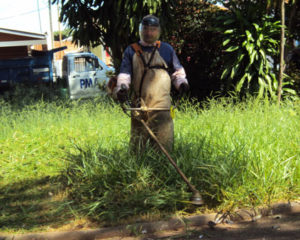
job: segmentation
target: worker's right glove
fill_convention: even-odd
[[[118,101],[122,104],[128,100],[128,91],[127,87],[123,84],[122,83],[121,88],[117,93],[117,97]]]

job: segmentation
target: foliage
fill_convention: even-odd
[[[19,108],[21,108],[25,106],[33,104],[36,102],[41,100],[42,98],[44,102],[60,101],[59,100],[63,99],[63,97],[60,93],[60,89],[54,85],[44,84],[38,84],[34,85],[22,84],[21,83],[13,86],[9,89],[0,93],[0,100],[2,99],[4,100],[12,106]]]
[[[124,50],[130,44],[138,40],[138,27],[142,17],[150,13],[158,16],[161,20],[163,31],[167,32],[169,27],[172,23],[172,8],[175,0],[145,0],[141,1],[131,0],[116,0],[112,1],[98,0],[93,1],[87,0],[54,0],[53,3],[61,3],[62,6],[60,16],[61,21],[68,25],[71,30],[72,35],[75,42],[80,42],[81,45],[92,46],[102,45],[109,48],[114,62],[114,67],[118,70]]]
[[[62,35],[62,39],[63,39],[67,38],[71,36],[71,30],[67,28],[67,29],[62,30],[61,32],[57,31],[54,32],[54,39],[55,41],[59,41],[60,39],[60,34]]]
[[[225,69],[222,76],[223,78],[227,76],[226,80],[225,90],[230,89],[230,84],[235,85],[236,90],[255,92],[260,96],[267,92],[274,97],[278,87],[276,76],[278,70],[279,56],[274,52],[271,54],[266,52],[267,49],[275,49],[279,48],[275,42],[267,44],[264,38],[262,49],[267,57],[263,68],[257,69],[253,71],[260,71],[263,75],[261,76],[257,73],[254,81],[252,75],[247,75],[247,71],[240,76],[236,76],[236,71],[236,67],[230,68],[229,64],[235,64],[239,68],[243,69],[247,68],[247,64],[242,62],[247,60],[251,62],[249,49],[252,53],[252,48],[248,47],[248,58],[242,57],[246,53],[240,52],[241,48],[238,49],[230,48],[230,46],[251,46],[253,43],[250,42],[245,45],[241,45],[243,41],[237,41],[236,45],[229,39],[234,38],[244,33],[244,40],[246,36],[246,30],[250,32],[252,40],[256,41],[255,36],[258,37],[259,31],[265,31],[262,36],[270,39],[271,41],[279,39],[276,33],[279,27],[280,11],[281,1],[277,0],[272,1],[270,0],[257,1],[243,0],[235,0],[231,1],[215,1],[223,4],[232,14],[230,15],[240,15],[243,19],[238,20],[235,25],[227,28],[221,27],[223,31],[235,29],[235,32],[227,32],[227,39],[225,38],[224,45],[228,44],[227,51],[236,51],[233,53],[227,54],[227,58],[236,57],[235,61],[230,61],[225,58],[225,62],[228,62],[227,67],[225,64]],[[294,48],[294,39],[297,39],[299,29],[293,27],[297,25],[297,20],[300,14],[299,1],[286,1],[286,20],[287,24],[286,28],[286,35],[287,39],[285,47],[287,51]],[[295,94],[294,90],[298,87],[294,85],[295,81],[287,75],[284,75],[283,89],[282,90],[284,94]],[[260,47],[254,43],[254,52],[251,54],[265,58],[260,55]],[[252,82],[259,82],[253,88],[247,89],[250,85],[246,83],[247,79],[249,82],[248,76],[250,76]],[[265,27],[264,19],[269,18],[269,26]],[[218,24],[218,27],[223,25],[223,20],[226,22],[226,17]],[[252,23],[258,26],[254,29],[251,25]],[[235,75],[237,79],[232,79],[231,74]],[[232,25],[231,19],[227,25]],[[268,65],[268,59],[272,63]],[[252,73],[253,69],[249,68]],[[248,27],[246,26],[248,21]]]
[[[295,1],[290,1],[290,2],[287,7],[287,14],[288,18],[287,19],[288,23],[287,24],[289,32],[289,34],[288,38],[291,39],[295,39],[299,41],[300,41],[300,1],[298,0],[293,0]]]
[[[279,9],[281,0],[233,0],[229,1],[225,0],[217,0],[213,1],[221,4],[225,7],[231,10],[239,9],[239,10],[243,11],[247,11],[249,5],[255,5],[257,8],[257,15],[260,16],[264,15],[268,13],[270,14],[275,13],[276,9]],[[294,3],[294,0],[288,2],[292,3],[290,4]]]
[[[252,5],[256,5],[256,16],[270,15],[275,17],[275,21],[279,20],[281,0],[233,0],[229,1],[223,0],[216,0],[212,2],[221,4],[230,10],[235,10],[237,9],[243,12],[247,12],[248,7]],[[300,0],[289,0],[285,1],[287,29],[288,31],[287,39],[287,43],[290,44],[292,39],[300,39],[300,29],[299,25],[300,15]]]
[[[53,3],[62,3],[61,20],[70,27],[74,40],[82,45],[96,46],[102,43],[111,53],[115,68],[118,72],[123,52],[129,44],[138,40],[138,26],[142,17],[147,14],[152,13],[160,17],[162,24],[162,39],[172,43],[177,52],[181,62],[186,70],[189,82],[192,86],[192,95],[202,98],[220,90],[221,86],[220,76],[222,75],[222,68],[227,60],[223,56],[220,39],[220,33],[209,30],[217,15],[221,12],[220,8],[229,13],[240,11],[246,21],[250,22],[248,31],[253,35],[258,33],[251,24],[255,23],[260,28],[264,28],[263,21],[263,16],[271,16],[275,18],[271,22],[276,22],[279,18],[279,0],[265,0],[261,1],[241,0],[226,1],[220,0],[203,1],[191,0],[184,1],[178,0],[145,0],[141,1],[125,0],[110,1],[98,0],[93,1],[87,0],[54,0]],[[292,38],[299,38],[298,22],[299,17],[300,1],[292,0],[287,5],[287,27],[289,31],[287,43],[291,46]],[[226,9],[215,6],[211,4],[221,3]],[[267,63],[264,59],[264,69],[268,71]],[[259,76],[265,83],[269,81],[263,76]],[[239,35],[245,33],[245,29],[240,29]],[[277,56],[274,60],[274,66],[278,63]],[[270,72],[265,75],[271,77]],[[241,91],[246,86],[242,85]],[[266,92],[266,85],[263,90]],[[228,89],[228,83],[225,88]]]
[[[265,16],[260,19],[251,19],[255,13],[255,8],[252,8],[252,10],[246,17],[241,11],[237,10],[218,18],[220,27],[222,21],[224,28],[218,28],[218,30],[224,32],[225,38],[223,45],[226,49],[227,54],[225,55],[226,59],[224,62],[224,70],[220,79],[226,80],[225,89],[226,91],[231,90],[232,84],[237,92],[250,93],[257,93],[259,97],[269,94],[274,98],[276,94],[275,83],[277,82],[273,67],[274,63],[273,59],[278,55],[278,47],[279,43],[277,37],[279,36],[280,24],[278,21],[274,22],[272,18]]]
[[[292,82],[289,87],[295,89],[298,94],[300,94],[300,49],[298,48],[295,49],[290,53],[288,57],[287,62],[286,72],[288,77],[287,79],[291,82]]]
[[[221,44],[221,35],[210,30],[216,16],[222,11],[222,8],[209,4],[203,1],[193,0],[189,0],[185,1],[179,1],[174,10],[175,23],[171,31],[171,35],[168,36],[169,41],[174,48],[181,62],[185,69],[190,86],[191,84],[192,95],[202,99],[210,95],[212,91],[219,91],[220,87],[219,77],[221,74],[221,67],[214,65],[215,59],[222,59]]]

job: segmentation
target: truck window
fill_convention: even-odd
[[[100,64],[97,58],[93,58],[95,68],[98,69],[102,70],[103,68]]]
[[[73,69],[77,72],[95,71],[96,69],[96,64],[97,66],[96,60],[98,60],[90,57],[76,57],[74,61],[75,65],[75,69]]]

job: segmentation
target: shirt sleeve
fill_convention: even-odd
[[[133,53],[134,53],[131,47],[132,46],[128,46],[125,50],[123,56],[123,57],[120,68],[120,73],[125,73],[131,75],[132,75],[132,61]]]
[[[128,89],[131,82],[132,70],[132,59],[133,55],[132,53],[132,49],[129,45],[125,50],[123,56],[122,63],[121,61],[120,71],[117,77],[117,84],[114,90],[114,95],[121,89],[121,85],[124,84]]]
[[[182,65],[181,65],[179,60],[173,48],[172,60],[173,68],[174,68],[174,72],[172,73],[171,78],[173,84],[178,91],[180,86],[183,82],[184,83],[188,84],[185,71]]]
[[[183,68],[182,65],[181,65],[179,60],[173,48],[172,58],[172,62],[174,70],[175,71],[181,68]]]

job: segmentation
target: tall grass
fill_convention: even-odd
[[[61,103],[40,101],[17,110],[9,104],[1,101],[0,124],[0,193],[3,198],[7,192],[6,187],[18,182],[50,176],[54,179],[55,183],[65,187],[69,208],[77,216],[88,216],[93,219],[114,222],[134,216],[146,216],[152,213],[164,214],[173,213],[178,210],[194,211],[187,201],[192,194],[187,191],[187,187],[164,156],[149,149],[142,156],[133,156],[128,150],[128,145],[130,130],[130,120],[114,102],[99,100],[65,102]],[[232,210],[236,207],[255,206],[299,197],[300,121],[300,107],[299,100],[284,102],[280,107],[267,101],[251,101],[235,103],[232,99],[223,99],[209,101],[202,107],[195,102],[183,102],[174,120],[175,126],[175,148],[172,154],[179,166],[204,197],[208,207],[223,210]]]
[[[198,171],[190,174],[199,178],[195,179],[211,198],[217,200],[223,208],[234,206],[255,206],[281,199],[287,199],[293,196],[299,196],[299,192],[300,126],[299,115],[300,111],[299,102],[286,102],[279,109],[277,105],[267,102],[248,101],[236,104],[231,99],[211,100],[204,109],[196,109],[188,104],[185,113],[179,114],[176,126],[187,125],[186,135],[177,131],[178,152],[185,152],[185,163],[189,159],[195,162]],[[191,151],[184,151],[188,145]]]
[[[10,182],[24,179],[30,177],[38,177],[35,175],[45,175],[45,173],[51,175],[56,174],[63,169],[65,165],[64,160],[67,154],[74,151],[74,144],[88,144],[93,145],[97,143],[101,138],[105,137],[107,141],[125,131],[126,119],[120,122],[117,118],[123,116],[119,109],[113,112],[114,117],[110,114],[114,107],[106,106],[103,103],[91,101],[85,102],[69,102],[61,104],[39,101],[39,102],[25,106],[20,109],[16,110],[4,102],[2,104],[1,112],[0,133],[1,165],[6,167],[0,168],[0,174],[5,182]]]

